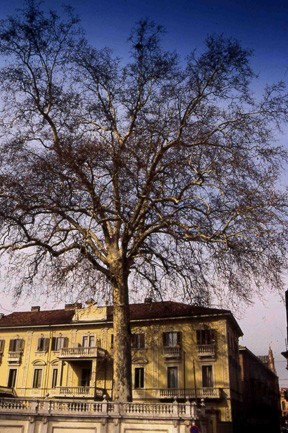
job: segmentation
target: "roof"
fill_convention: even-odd
[[[201,307],[187,304],[170,301],[165,301],[161,302],[151,302],[135,304],[130,304],[130,320],[160,318],[178,317],[189,316],[194,316],[213,315],[226,314],[231,312],[228,310],[218,309],[205,307]],[[108,307],[108,317],[112,321],[113,313],[113,307]]]
[[[8,315],[3,316],[0,320],[0,327],[17,326],[17,327],[26,326],[49,325],[55,325],[72,323],[72,319],[74,314],[74,310],[54,310],[21,312],[14,312]]]
[[[265,356],[258,356],[256,355],[252,352],[245,346],[241,346],[240,344],[239,349],[239,354],[246,357],[250,358],[249,364],[251,365],[251,361],[252,359],[252,363],[256,365],[257,369],[261,368],[262,367],[272,374],[276,377],[278,377],[274,366],[274,370],[268,365],[270,364],[264,361],[269,357]]]
[[[154,302],[135,304],[130,304],[130,320],[144,320],[161,319],[187,317],[194,318],[224,315],[232,321],[238,330],[239,334],[242,335],[242,332],[232,313],[228,310],[196,306],[170,301],[164,301],[162,302]],[[69,309],[21,312],[15,312],[11,314],[3,316],[0,320],[0,328],[15,326],[20,327],[71,324],[76,322],[72,321],[75,309]],[[113,321],[113,306],[107,306],[107,321]]]

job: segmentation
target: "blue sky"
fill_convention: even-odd
[[[288,0],[282,0],[152,0],[66,0],[62,3],[71,4],[80,18],[89,40],[94,42],[98,47],[109,46],[113,48],[117,54],[124,55],[126,48],[126,41],[131,28],[139,19],[148,17],[165,27],[167,32],[164,39],[165,45],[172,50],[177,50],[183,56],[187,55],[193,48],[200,48],[207,35],[213,33],[234,37],[241,41],[244,46],[254,49],[253,63],[263,82],[288,78]],[[14,13],[15,9],[24,6],[24,0],[0,0],[1,8],[0,14],[3,18],[8,14]],[[62,2],[58,0],[44,0],[45,6],[58,9]]]
[[[200,50],[207,35],[213,33],[236,38],[247,48],[254,50],[252,61],[255,72],[259,74],[259,83],[254,85],[254,90],[257,94],[265,84],[280,80],[288,81],[288,0],[140,0],[71,0],[63,3],[72,5],[80,18],[88,39],[98,47],[109,46],[121,57],[127,56],[128,48],[126,42],[132,27],[139,19],[148,17],[167,28],[163,43],[166,48],[177,51],[183,58],[194,49]],[[233,311],[245,335],[241,343],[248,346],[255,354],[267,354],[270,343],[276,359],[276,367],[281,380],[280,385],[288,385],[288,373],[285,369],[285,361],[279,353],[285,349],[286,327],[284,303],[277,294],[267,294],[261,299],[256,300],[254,306]],[[24,0],[0,0],[0,17],[4,18],[7,14],[13,14],[15,9],[23,6]],[[5,313],[12,309],[11,300],[0,300],[0,309]],[[44,0],[43,4],[57,10],[62,2],[58,0]],[[30,309],[30,301],[22,301],[17,309]],[[287,138],[283,135],[278,139],[286,146]]]

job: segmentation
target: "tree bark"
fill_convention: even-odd
[[[131,342],[130,319],[129,309],[128,288],[128,274],[121,265],[112,271],[115,276],[112,281],[113,287],[113,329],[114,337],[113,352],[114,356],[113,365],[113,401],[131,401],[132,399],[131,361]]]

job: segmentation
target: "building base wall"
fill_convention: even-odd
[[[60,418],[52,416],[46,417],[37,417],[25,415],[15,416],[0,414],[0,432],[3,433],[93,433],[146,433],[150,432],[157,433],[190,433],[192,420],[174,419],[162,419],[152,420],[138,419],[126,417],[113,418],[113,419],[86,417],[73,417],[69,416]],[[232,423],[222,423],[215,431],[211,431],[209,420],[200,420],[195,422],[201,433],[232,433]]]

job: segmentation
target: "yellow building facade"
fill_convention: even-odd
[[[238,408],[241,401],[240,384],[240,371],[238,351],[238,339],[242,332],[230,311],[193,306],[174,302],[153,302],[148,298],[145,303],[130,305],[132,343],[133,402],[173,402],[176,398],[178,402],[192,401],[205,404],[205,411],[209,418],[210,426],[207,431],[220,431],[217,425],[230,426],[237,418]],[[78,304],[70,304],[59,310],[41,311],[39,307],[33,307],[29,312],[16,312],[0,318],[0,391],[4,395],[11,393],[18,397],[45,399],[81,399],[85,401],[113,399],[113,308],[109,306],[97,306],[91,300],[85,308]]]

